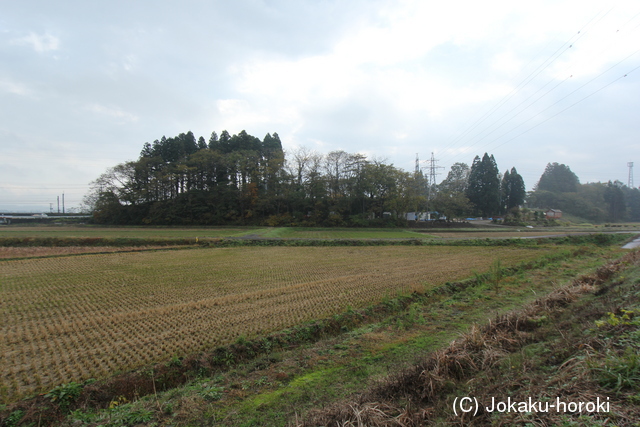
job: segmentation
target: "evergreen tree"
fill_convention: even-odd
[[[145,142],[143,146],[143,149],[141,150],[140,157],[143,157],[150,158],[154,156],[153,148],[149,142]]]
[[[536,190],[556,192],[578,192],[579,181],[578,177],[572,172],[568,166],[555,162],[547,164],[547,165],[536,187]]]
[[[608,215],[608,220],[612,222],[616,222],[625,218],[626,214],[626,206],[624,194],[621,188],[624,185],[618,181],[613,183],[609,180],[604,192],[604,200],[606,204]]]
[[[499,171],[493,155],[489,156],[486,152],[481,160],[478,156],[476,156],[471,167],[467,192],[468,199],[475,205],[478,213],[484,217],[490,217],[496,214],[500,211],[500,200],[501,200]]]
[[[214,131],[210,135],[208,147],[211,150],[220,150],[220,145],[217,133]]]
[[[198,146],[194,135],[191,130],[186,133],[179,134],[178,138],[179,142],[180,158],[185,159],[190,155],[194,153],[198,150]]]
[[[262,142],[262,168],[264,177],[263,178],[265,187],[272,193],[275,189],[278,179],[277,177],[279,172],[283,169],[284,163],[284,153],[281,141],[277,133],[271,134],[267,133]]]
[[[505,212],[505,213],[511,209],[519,206],[523,204],[526,196],[526,191],[523,178],[518,173],[514,166],[510,171],[506,171],[503,177],[501,186],[502,198],[502,206]]]
[[[205,140],[201,135],[198,140],[197,145],[198,150],[200,150],[208,148],[207,142]]]
[[[226,154],[227,153],[231,152],[232,150],[230,142],[231,138],[230,134],[225,130],[223,130],[219,138],[217,146],[217,149]]]
[[[623,190],[625,194],[625,199],[627,206],[628,219],[632,221],[640,221],[640,190],[637,188],[631,188],[624,186]]]

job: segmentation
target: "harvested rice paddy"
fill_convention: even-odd
[[[469,277],[474,271],[486,271],[497,258],[503,267],[535,258],[550,250],[543,248],[485,247],[369,246],[363,247],[253,247],[90,254],[51,258],[0,260],[0,335],[3,345],[0,349],[3,366],[0,376],[0,402],[6,402],[47,390],[59,384],[109,376],[114,373],[229,343],[241,336],[253,337],[380,301],[386,297]]]

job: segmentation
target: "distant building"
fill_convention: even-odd
[[[442,216],[441,217],[437,211],[432,211],[428,212],[412,212],[406,213],[406,219],[410,221],[429,221],[437,219],[446,219],[446,217]]]
[[[562,218],[562,210],[550,209],[545,212],[545,214],[546,218],[551,219],[555,219]]]
[[[425,212],[410,212],[406,214],[406,219],[410,221],[427,221],[429,218],[429,213]]]

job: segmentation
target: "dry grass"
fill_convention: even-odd
[[[497,258],[506,266],[539,256],[540,251],[531,249],[467,247],[350,247],[258,248],[236,248],[103,254],[87,256],[0,261],[0,310],[3,320],[0,326],[3,366],[0,378],[0,398],[6,402],[37,392],[46,391],[59,384],[105,377],[117,372],[232,342],[242,335],[249,337],[278,330],[345,310],[349,306],[356,308],[381,300],[386,296],[421,288],[425,282],[435,285],[469,276],[473,270],[484,271]]]
[[[520,373],[512,374],[504,371],[504,361],[508,355],[516,353],[526,345],[539,339],[531,331],[536,329],[541,316],[553,315],[585,293],[592,293],[624,266],[640,262],[640,252],[636,251],[599,269],[593,275],[576,278],[570,285],[553,292],[518,311],[502,315],[483,327],[474,326],[459,339],[454,341],[446,348],[431,354],[422,362],[382,380],[378,384],[351,401],[337,403],[326,409],[311,411],[304,422],[298,422],[296,426],[414,426],[431,425],[437,421],[446,425],[518,425],[525,424],[545,426],[557,425],[561,414],[543,413],[533,420],[526,414],[510,414],[496,422],[487,412],[476,417],[466,414],[454,416],[449,395],[462,388],[466,396],[511,396],[516,400],[523,400],[530,396],[539,401],[560,396],[567,402],[593,402],[602,397],[598,384],[591,378],[582,358],[572,357],[560,365],[553,376],[543,374],[544,379],[534,379],[525,359]],[[636,425],[638,409],[615,401],[618,425]],[[495,383],[478,381],[483,376],[496,379]],[[581,344],[582,353],[588,353],[589,344]],[[562,346],[573,346],[578,349],[576,343],[565,342]],[[606,418],[609,414],[600,414]]]

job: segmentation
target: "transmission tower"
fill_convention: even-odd
[[[634,187],[633,180],[633,169],[634,163],[632,162],[628,162],[627,165],[629,169],[628,182],[628,186],[629,188],[633,188]]]
[[[441,166],[437,166],[438,159],[437,161],[434,157],[434,154],[432,151],[430,160],[425,161],[430,164],[429,165],[428,188],[429,192],[427,197],[430,199],[435,189],[436,181],[436,176],[439,174],[438,169],[445,169]]]

